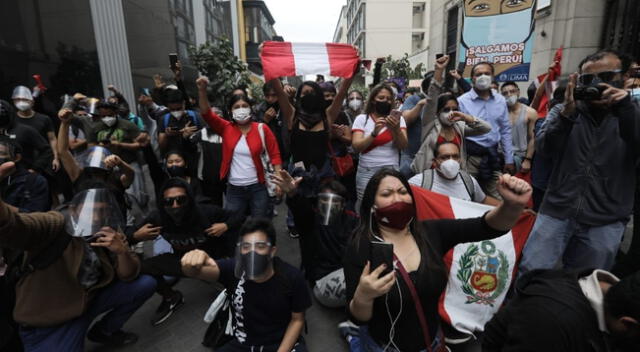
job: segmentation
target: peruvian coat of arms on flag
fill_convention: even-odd
[[[536,217],[529,213],[523,213],[512,230],[504,235],[491,240],[459,244],[447,253],[443,259],[449,276],[447,286],[439,300],[439,312],[442,319],[457,331],[470,335],[484,330],[484,326],[498,310],[503,302],[510,286],[516,275],[517,264]],[[418,220],[466,218],[480,217],[492,208],[491,206],[465,201],[429,191],[416,187],[412,187],[416,203]]]

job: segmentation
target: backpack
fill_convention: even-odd
[[[470,199],[473,201],[474,196],[475,192],[475,186],[472,178],[470,174],[464,170],[460,170],[459,174],[461,177],[466,190],[469,195]],[[428,190],[432,190],[434,178],[435,169],[428,169],[423,171],[422,176],[423,176],[422,180],[421,187]]]
[[[195,112],[191,110],[186,110],[187,114],[189,117],[193,125],[200,129],[202,126]],[[166,129],[169,123],[171,115],[170,113],[166,113],[163,117],[163,128],[165,128]]]

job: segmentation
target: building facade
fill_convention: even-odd
[[[32,74],[40,74],[48,89],[47,98],[56,105],[61,95],[81,92],[93,96],[108,96],[106,85],[112,84],[119,88],[132,105],[140,88],[153,86],[152,76],[159,73],[170,80],[168,53],[176,52],[183,63],[185,80],[192,83],[197,75],[196,69],[188,61],[188,47],[210,41],[214,41],[224,36],[232,40],[238,37],[237,28],[233,26],[237,0],[60,0],[52,1],[30,0],[9,0],[0,2],[0,98],[10,98],[12,87],[19,85],[33,86]]]
[[[547,68],[552,62],[555,52],[559,47],[563,47],[562,71],[564,76],[577,71],[579,62],[587,55],[603,48],[617,49],[636,56],[640,55],[640,2],[633,0],[538,0],[536,15],[535,37],[529,78],[534,79],[539,75],[547,72]],[[429,45],[430,50],[434,55],[428,56],[428,69],[434,66],[435,53],[445,53],[457,59],[450,61],[450,69],[455,68],[459,53],[460,37],[464,0],[431,0]],[[529,82],[519,82],[522,92],[528,86]]]
[[[259,56],[259,45],[265,41],[283,41],[282,37],[278,36],[274,28],[275,21],[264,1],[260,0],[244,0],[242,4],[244,16],[244,42],[246,50],[246,62],[250,71],[257,75],[262,75],[262,69],[261,60]]]
[[[431,1],[421,0],[348,0],[346,5],[342,12],[334,33],[334,40],[351,44],[357,47],[364,58],[373,60],[390,55],[396,59],[408,54],[413,65],[423,61],[429,53],[428,43],[429,39],[430,22],[429,11]]]

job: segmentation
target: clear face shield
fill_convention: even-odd
[[[109,170],[105,163],[105,159],[112,154],[109,150],[103,147],[99,146],[95,146],[87,150],[83,156],[80,159],[82,163],[81,167],[84,169],[89,168],[101,169],[107,171]]]
[[[321,225],[325,225],[326,226],[335,223],[342,215],[344,208],[345,200],[343,197],[333,193],[318,193],[317,207],[320,218]]]
[[[96,234],[103,228],[108,227],[117,231],[122,231],[124,227],[124,220],[119,206],[112,192],[107,189],[90,189],[77,193],[68,206],[63,212],[65,216],[65,227],[68,233],[73,237],[81,237],[90,242],[96,239]]]
[[[235,268],[235,276],[239,279],[244,276],[245,279],[252,280],[261,279],[272,265],[273,259],[271,255],[271,251],[273,247],[270,242],[264,241],[245,242],[241,241],[236,246],[236,250],[235,259],[236,263]]]

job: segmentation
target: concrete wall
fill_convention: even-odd
[[[412,45],[411,39],[412,27],[412,7],[413,1],[401,0],[366,0],[366,31],[366,58],[373,59],[390,55],[394,57],[399,57],[406,53],[410,54]]]

